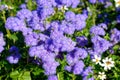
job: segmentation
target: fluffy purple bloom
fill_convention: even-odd
[[[43,45],[39,45],[41,46],[36,46],[30,47],[29,51],[29,55],[32,57],[37,56],[35,57],[40,57],[40,59],[42,54],[46,54],[47,52],[44,47]]]
[[[60,52],[67,51],[68,52],[73,50],[76,44],[76,43],[69,38],[65,37],[62,32],[55,30],[53,31],[52,31],[50,35],[50,40],[49,38],[46,42],[46,47],[52,51],[57,52],[62,51]]]
[[[25,42],[27,46],[34,46],[38,44],[39,40],[39,35],[35,34],[37,33],[33,33],[31,34],[25,35]]]
[[[72,0],[72,6],[70,7],[75,8],[80,4],[80,0]]]
[[[4,45],[5,47],[6,42],[4,41],[3,34],[4,33],[0,32],[0,54],[4,49]]]
[[[81,48],[75,48],[75,49],[66,55],[66,59],[68,64],[71,65],[72,65],[78,61],[80,60],[78,59],[83,59],[87,57],[88,54],[86,50]]]
[[[26,7],[27,9],[26,4],[21,4],[20,7],[22,9],[26,9]]]
[[[105,33],[104,29],[98,26],[93,26],[90,30],[90,34],[99,35],[100,35],[104,36],[105,34]]]
[[[74,21],[75,19],[75,13],[71,11],[69,11],[65,13],[65,19],[68,21]]]
[[[28,19],[26,20],[29,21],[30,20],[32,16],[32,12],[30,10],[26,9],[21,9],[21,10],[17,12],[16,16],[20,18],[22,20]]]
[[[110,39],[112,43],[112,44],[116,44],[116,43],[120,42],[120,31],[115,28],[111,30],[111,34]]]
[[[19,53],[19,49],[15,46],[11,46],[13,47],[10,47],[9,52],[14,53]]]
[[[77,14],[75,18],[75,29],[78,30],[83,30],[81,29],[85,28],[86,24],[87,15],[83,14]]]
[[[82,76],[85,77],[89,75],[91,73],[93,73],[92,68],[93,67],[88,66],[90,67],[88,67],[82,72]]]
[[[116,20],[119,24],[120,22],[120,15],[117,15]]]
[[[88,41],[86,37],[84,36],[79,36],[81,37],[77,37],[76,40],[78,44],[78,45],[83,47],[88,44]]]
[[[50,75],[49,77],[48,75],[48,80],[58,80],[57,76],[55,75]]]
[[[59,63],[55,61],[53,62],[47,62],[43,64],[43,68],[44,68],[46,76],[47,75],[52,75],[56,74],[56,69],[58,65],[59,67]]]
[[[108,29],[107,26],[108,25],[104,23],[100,23],[99,25],[98,23],[98,26],[106,30]]]
[[[105,40],[105,39],[98,36],[94,36],[93,38],[92,36],[92,40],[91,38],[93,45],[93,47],[94,51],[98,53],[102,53],[109,49],[109,47],[113,46],[112,45],[109,41]]]
[[[7,57],[7,61],[11,64],[17,64],[20,58],[20,54],[18,53],[14,54],[13,54]]]
[[[62,31],[67,34],[71,34],[70,35],[74,33],[75,29],[75,24],[73,23],[68,22],[64,20],[63,20],[60,26],[59,25],[59,30]]]
[[[12,53],[11,55],[6,58],[9,63],[12,64],[17,64],[21,56],[20,55],[19,50],[16,46],[12,46],[11,48],[10,46],[9,52]]]
[[[64,69],[69,72],[71,72],[72,68],[72,66],[65,66],[65,68]]]
[[[16,17],[11,17],[7,18],[7,20],[5,26],[6,28],[14,31],[22,31],[26,26],[24,22],[18,18]]]
[[[83,61],[78,61],[73,67],[73,73],[78,75],[81,74],[85,65],[84,65]]]
[[[39,7],[38,10],[37,10],[40,17],[40,19],[44,20],[45,19],[51,15],[54,14],[54,8],[49,6],[41,6],[43,7]]]
[[[95,4],[97,0],[89,0],[90,3]]]
[[[8,10],[8,6],[6,5],[0,5],[0,11],[7,10]]]

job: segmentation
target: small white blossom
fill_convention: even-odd
[[[120,0],[114,0],[115,2],[115,6],[118,7],[120,6]]]
[[[112,61],[112,58],[107,58],[109,57],[106,58],[102,60],[104,62],[100,65],[104,67],[104,70],[108,70],[109,69],[110,70],[113,66],[114,68],[114,61]]]
[[[106,78],[106,76],[104,72],[99,72],[99,73],[98,77],[102,80],[105,80]]]
[[[95,54],[93,61],[94,62],[97,64],[102,64],[100,62],[101,58],[102,57],[100,57],[96,55]]]

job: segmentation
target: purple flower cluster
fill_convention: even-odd
[[[12,54],[6,58],[9,63],[12,64],[17,64],[20,58],[20,55],[19,50],[16,46],[12,46],[9,50],[10,54],[11,52]]]
[[[90,57],[92,55],[100,55],[110,48],[110,47],[114,45],[110,42],[112,42],[115,44],[119,42],[120,40],[120,31],[114,28],[111,32],[111,40],[109,41],[103,38],[106,34],[105,30],[107,30],[107,25],[104,23],[99,24],[90,28],[90,30],[92,46],[88,47],[85,46],[89,46],[89,40],[84,36],[79,36],[75,38],[76,41],[72,41],[71,37],[67,37],[67,35],[73,35],[75,31],[79,31],[83,30],[86,26],[86,20],[88,17],[87,12],[84,10],[82,14],[77,14],[73,12],[68,10],[64,12],[64,19],[60,21],[56,20],[48,22],[47,19],[51,17],[52,15],[56,14],[55,8],[65,7],[64,6],[72,8],[76,8],[80,2],[80,0],[36,0],[37,4],[37,9],[32,11],[28,10],[25,4],[23,4],[19,7],[22,9],[18,11],[15,17],[9,17],[6,22],[5,27],[13,31],[19,31],[23,33],[24,39],[25,44],[29,47],[29,56],[32,57],[36,57],[40,59],[42,67],[44,69],[44,73],[48,76],[48,80],[57,80],[56,71],[57,68],[60,64],[56,59],[59,54],[62,53],[66,53],[66,58],[67,64],[64,69],[77,75],[82,75],[83,79],[83,80],[87,80],[87,75],[88,77],[89,73],[93,73],[92,69],[90,66],[86,68],[86,67],[83,60],[88,56],[88,52],[90,53]],[[16,47],[12,47],[11,46],[10,51],[12,54],[7,59],[9,63],[14,64],[18,63],[20,56],[18,49]],[[96,3],[96,0],[89,0],[91,4],[92,3]],[[93,76],[92,78],[88,79],[89,80],[94,80]],[[102,2],[104,0],[101,0],[101,4]],[[87,49],[91,48],[90,49],[90,50]],[[3,46],[6,44],[2,45]]]
[[[69,52],[66,56],[66,61],[67,59],[68,66],[65,67],[65,71],[66,70],[70,72],[73,72],[75,74],[81,74],[85,65],[84,66],[84,61],[83,63],[82,59],[86,58],[88,54],[86,50],[81,48],[77,48],[77,46],[73,51]]]
[[[120,42],[120,30],[119,30],[115,28],[111,30],[111,35],[110,39],[112,43],[112,44],[116,44],[116,43]]]
[[[4,47],[6,43],[5,42],[3,37],[3,33],[1,31],[0,34],[0,54],[4,49]]]

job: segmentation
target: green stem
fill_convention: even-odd
[[[3,14],[3,18],[4,24],[6,22],[6,18],[4,10],[2,13]],[[7,28],[6,30],[8,38],[11,34],[9,30]]]

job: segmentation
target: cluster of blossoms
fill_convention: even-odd
[[[89,33],[90,31],[91,41],[92,47],[85,47],[89,45],[89,40],[84,36],[75,37],[74,41],[71,37],[67,37],[67,35],[73,35],[75,31],[82,31],[86,26],[86,19],[88,18],[88,14],[85,12],[77,14],[72,11],[70,11],[67,9],[65,10],[68,10],[64,12],[64,19],[60,21],[56,20],[49,22],[46,20],[49,18],[53,15],[56,14],[55,8],[61,9],[61,7],[63,8],[67,8],[72,7],[70,8],[75,8],[80,4],[80,0],[36,0],[37,5],[37,9],[32,11],[28,10],[25,4],[23,4],[19,7],[22,9],[17,12],[16,16],[12,17],[8,17],[6,21],[5,28],[16,32],[22,32],[24,39],[25,44],[29,47],[29,56],[31,57],[35,57],[39,58],[42,64],[41,64],[44,70],[44,74],[48,76],[48,80],[57,80],[56,71],[57,68],[60,64],[56,59],[58,55],[62,53],[62,54],[67,53],[66,57],[67,65],[66,64],[65,69],[69,72],[71,72],[76,75],[82,75],[83,79],[84,80],[94,80],[93,76],[89,79],[86,77],[90,74],[88,73],[93,73],[91,65],[86,67],[84,61],[83,61],[88,55],[88,54],[93,57],[95,55],[100,56],[106,51],[113,46],[119,42],[120,42],[120,31],[115,28],[111,30],[111,34],[110,39],[109,41],[104,38],[106,34],[107,26],[107,24],[103,23],[96,25],[95,25],[91,27]],[[8,62],[12,64],[17,64],[20,58],[20,54],[18,48],[14,46],[13,45],[10,49],[11,55],[7,57]],[[101,65],[106,69],[110,69],[114,65],[109,66],[111,59],[106,58]],[[98,57],[97,61],[95,58],[96,63],[100,64],[100,60]],[[94,3],[97,1],[95,0],[88,0],[92,3]],[[4,35],[0,34],[0,40],[3,40],[2,36]],[[99,2],[104,3],[104,0],[98,0]],[[3,41],[0,45],[4,46]],[[35,32],[38,31],[40,32]]]
[[[4,49],[4,45],[5,47],[6,42],[4,41],[3,34],[4,33],[0,32],[0,54]]]
[[[11,55],[7,57],[7,59],[10,64],[14,64],[18,63],[19,59],[20,59],[20,55],[19,50],[16,46],[12,46],[11,48],[10,46],[9,52],[12,53]]]

